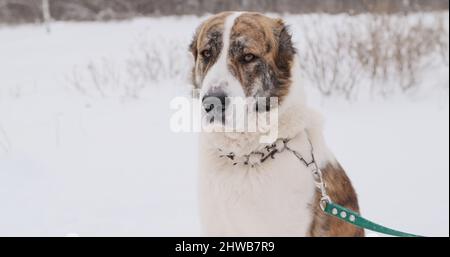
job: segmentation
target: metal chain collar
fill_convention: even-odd
[[[315,158],[313,151],[313,147],[311,142],[308,138],[309,145],[310,144],[312,160],[309,162],[304,159],[301,154],[294,150],[288,147],[287,144],[291,139],[278,139],[271,145],[266,146],[262,151],[254,151],[247,155],[241,156],[237,156],[232,152],[225,154],[220,155],[221,158],[225,157],[231,160],[233,165],[236,165],[240,163],[244,165],[249,165],[252,167],[259,165],[264,162],[269,158],[274,159],[276,154],[287,150],[292,153],[308,168],[312,167],[312,171],[314,182],[316,186],[320,191],[321,195],[320,206],[324,211],[327,204],[331,202],[331,198],[327,195],[326,185],[323,178],[323,174],[318,165]],[[223,152],[220,148],[218,152]]]

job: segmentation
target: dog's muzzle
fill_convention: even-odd
[[[203,108],[211,123],[217,121],[221,121],[223,124],[225,121],[225,112],[229,101],[227,100],[227,96],[225,92],[219,89],[218,89],[208,92],[202,99],[202,104]]]

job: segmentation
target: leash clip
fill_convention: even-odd
[[[331,198],[327,195],[323,196],[322,196],[320,200],[319,204],[323,212],[324,211],[325,211],[326,206],[330,203],[331,203]]]

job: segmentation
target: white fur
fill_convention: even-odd
[[[261,150],[265,146],[259,143],[259,133],[205,133],[200,135],[200,182],[200,209],[203,234],[209,236],[306,236],[312,219],[312,211],[309,207],[313,200],[315,187],[310,169],[306,168],[292,153],[286,151],[254,168],[241,164],[233,166],[228,158],[219,158],[218,147],[225,152],[233,152],[237,155],[244,155],[256,150]],[[320,166],[330,163],[334,163],[334,159],[324,142],[322,135],[322,124],[320,116],[306,106],[306,102],[299,78],[298,57],[295,57],[294,64],[292,68],[292,84],[288,96],[279,108],[278,138],[293,138],[289,143],[289,147],[299,152],[307,160],[311,159],[311,140],[314,150],[314,154]],[[223,62],[225,57],[221,56],[219,62],[215,68],[214,74],[229,73]],[[228,36],[233,22],[237,15],[233,15],[226,22],[226,30],[224,34]],[[226,53],[226,48],[229,44],[229,38],[224,38],[225,44],[221,54]],[[213,76],[218,76],[212,74],[208,81],[212,80]],[[228,80],[230,75],[225,76]]]

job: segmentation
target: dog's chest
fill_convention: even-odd
[[[292,153],[286,151],[276,155],[274,159],[268,160],[261,165],[253,168],[247,165],[239,164],[234,166],[225,159],[219,159],[215,156],[206,154],[201,162],[200,177],[200,204],[204,232],[208,235],[223,236],[305,236],[312,220],[311,200],[313,200],[315,187],[310,169],[303,165]]]

